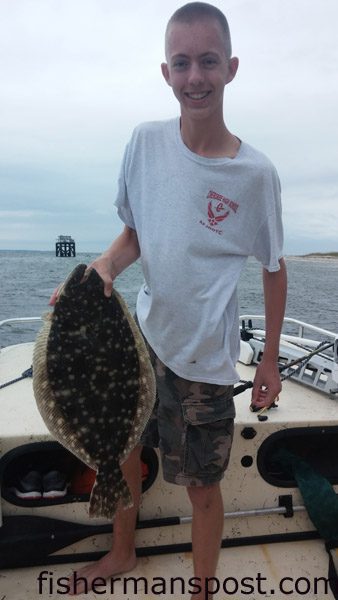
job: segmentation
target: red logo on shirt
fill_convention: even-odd
[[[208,204],[208,220],[211,226],[215,226],[220,222],[227,218],[230,212],[222,201],[216,200],[211,200]]]
[[[220,235],[223,233],[222,229],[216,228],[230,215],[231,209],[235,214],[239,206],[237,203],[222,195],[210,190],[207,196],[208,202],[207,214],[209,225],[207,225],[204,221],[200,220],[200,224],[217,233]]]

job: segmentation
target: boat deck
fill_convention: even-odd
[[[325,578],[328,571],[328,556],[321,541],[314,541],[286,543],[234,548],[222,549],[217,574],[217,583],[209,585],[219,585],[220,589],[214,596],[215,600],[224,600],[229,597],[238,600],[269,600],[282,600],[285,596],[295,600],[302,598],[309,600],[332,600],[334,596],[323,578],[323,565],[326,565]],[[105,586],[101,584],[97,586],[97,593],[92,592],[78,597],[94,600],[111,598],[111,584],[114,595],[119,600],[154,600],[159,597],[168,600],[190,598],[189,589],[189,579],[193,577],[191,553],[139,558],[137,567],[123,577],[135,579],[116,581],[112,583],[108,580]],[[58,578],[67,577],[71,571],[81,568],[82,564],[73,564],[0,571],[0,597],[6,600],[30,600],[65,597],[65,580],[58,582]],[[39,586],[39,575],[43,571],[46,578]],[[184,583],[185,595],[182,588],[182,579]],[[171,587],[171,579],[180,578],[173,582]]]
[[[309,600],[334,598],[324,579],[328,577],[328,555],[321,539],[269,543],[272,537],[314,532],[314,527],[308,517],[296,484],[276,484],[265,478],[259,459],[265,444],[275,437],[301,432],[324,438],[320,434],[329,431],[338,431],[338,411],[337,398],[331,399],[328,395],[290,380],[284,382],[277,408],[267,411],[267,421],[259,421],[257,415],[249,410],[251,390],[247,390],[235,398],[237,414],[231,464],[222,483],[225,508],[224,539],[235,540],[233,546],[222,548],[217,576],[220,589],[214,600],[223,600],[227,597],[255,600],[261,598],[281,600],[285,596],[295,599],[305,597]],[[189,598],[189,579],[192,575],[191,553],[187,552],[176,552],[163,555],[140,557],[136,569],[127,576],[135,579],[115,581],[113,592],[118,599],[154,599],[160,596],[165,599]],[[93,536],[67,547],[67,554],[74,555],[74,562],[69,558],[69,564],[53,564],[53,556],[48,556],[47,566],[0,570],[0,600],[36,600],[40,598],[57,598],[65,595],[65,581],[57,581],[73,570],[78,570],[82,564],[76,562],[75,555],[82,552],[107,550],[112,536],[107,535]],[[28,378],[0,390],[2,415],[0,426],[0,456],[8,456],[21,446],[53,441],[36,407],[32,389],[32,379]],[[145,492],[140,511],[140,521],[177,516],[187,518],[192,511],[184,489],[162,482],[160,469],[158,476],[150,490]],[[16,505],[2,498],[1,503],[1,516],[32,515],[88,523],[88,502],[83,502],[32,507]],[[139,529],[137,533],[137,546],[142,554],[143,548],[172,544],[187,544],[190,540],[190,523],[180,525]],[[1,350],[0,384],[16,378],[30,366],[33,344],[27,343]],[[292,518],[287,519],[280,509],[280,496],[286,494],[297,511]],[[254,366],[239,364],[238,368],[241,378],[246,381],[254,379]],[[91,592],[83,596],[89,599],[111,597],[109,587],[99,586],[96,594]],[[266,538],[266,542],[236,546],[241,537]],[[185,595],[176,581],[174,589],[170,589],[170,578],[181,578],[185,586]],[[42,571],[46,577],[39,589],[39,575]],[[263,514],[248,515],[257,509]]]

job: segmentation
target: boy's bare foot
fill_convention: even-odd
[[[102,585],[104,580],[116,575],[130,571],[136,566],[136,554],[134,552],[129,556],[124,559],[122,556],[117,556],[111,550],[109,553],[99,560],[80,569],[69,576],[70,591],[69,595],[76,595],[89,592],[95,584],[95,580],[97,579],[97,586]]]

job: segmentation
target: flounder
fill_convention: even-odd
[[[90,516],[102,516],[110,519],[114,517],[119,500],[125,508],[132,506],[132,499],[120,466],[139,442],[141,435],[150,416],[155,400],[155,381],[147,350],[141,334],[124,301],[114,288],[111,298],[104,297],[103,281],[95,270],[90,271],[88,277],[84,279],[86,265],[81,264],[68,276],[59,293],[53,312],[47,315],[42,329],[36,339],[33,358],[33,388],[39,411],[53,437],[81,460],[96,471],[96,479],[91,493],[89,511]]]

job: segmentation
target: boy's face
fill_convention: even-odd
[[[226,55],[223,31],[219,23],[213,19],[205,19],[189,23],[174,22],[169,28],[166,41],[166,53],[167,63],[163,63],[161,67],[164,78],[171,87],[180,104],[182,117],[186,116],[195,119],[221,118],[223,122],[223,100],[224,88],[235,76],[238,66],[238,59],[234,57],[229,59]]]

